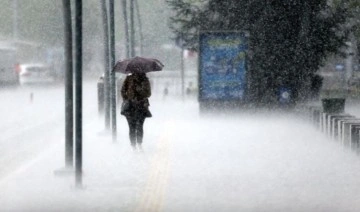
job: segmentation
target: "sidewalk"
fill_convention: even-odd
[[[118,116],[118,138],[116,143],[112,142],[111,133],[105,133],[103,119],[93,118],[87,118],[88,122],[84,122],[83,135],[83,189],[75,188],[75,179],[73,174],[58,175],[54,173],[64,167],[64,140],[62,139],[42,154],[22,166],[13,173],[0,181],[0,211],[135,211],[150,211],[160,207],[159,202],[165,188],[158,176],[162,175],[165,158],[164,152],[170,150],[164,144],[167,133],[168,113],[163,113],[163,108],[156,110],[154,105],[153,113],[157,118],[147,119],[145,123],[144,153],[134,152],[130,146],[128,138],[128,127],[124,116]],[[159,192],[158,190],[160,186],[164,187]]]
[[[151,105],[153,117],[145,121],[144,153],[138,153],[131,150],[128,139],[125,118],[118,117],[118,143],[112,143],[111,136],[102,134],[103,120],[94,119],[84,124],[83,183],[84,189],[75,189],[74,176],[55,176],[54,171],[64,166],[64,142],[60,141],[45,153],[22,167],[11,175],[0,181],[0,211],[137,211],[141,212],[154,211],[263,211],[269,212],[310,211],[360,211],[360,161],[358,156],[325,137],[312,126],[298,119],[281,114],[270,115],[266,113],[222,115],[215,117],[199,117],[197,102],[159,102],[154,101]]]
[[[140,189],[146,170],[146,165],[147,161],[142,161],[144,164],[136,163],[131,163],[130,160],[135,160],[141,155],[134,155],[126,145],[111,143],[111,136],[97,133],[102,127],[96,123],[91,126],[87,126],[84,130],[84,136],[83,168],[84,172],[83,181],[84,189],[75,188],[74,174],[60,176],[55,174],[54,172],[64,167],[64,143],[60,142],[45,153],[22,167],[10,176],[0,182],[1,191],[0,204],[0,211],[91,211],[106,211],[113,210],[117,211],[121,205],[121,211],[129,211],[125,209],[134,207],[126,204],[133,203],[138,189]]]

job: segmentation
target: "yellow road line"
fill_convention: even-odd
[[[162,211],[164,204],[164,198],[166,194],[166,190],[168,182],[170,171],[170,162],[169,158],[170,142],[171,137],[174,128],[172,124],[166,124],[167,128],[164,135],[162,135],[159,142],[158,141],[157,152],[151,161],[150,171],[148,180],[142,194],[138,205],[135,210],[137,212],[158,212]]]

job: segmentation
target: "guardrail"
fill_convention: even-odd
[[[305,105],[300,108],[301,114],[305,114],[305,117],[318,129],[328,137],[344,146],[349,148],[359,154],[360,152],[360,119],[350,114],[344,113],[326,113],[321,106],[311,106]]]

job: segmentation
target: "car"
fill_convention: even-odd
[[[21,85],[28,84],[42,84],[51,83],[55,81],[54,75],[53,75],[49,66],[45,64],[41,63],[28,63],[26,64],[19,64],[18,69],[19,67],[19,81]]]

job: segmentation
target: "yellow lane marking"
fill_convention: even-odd
[[[168,182],[170,171],[170,159],[169,161],[170,142],[173,130],[174,130],[173,124],[168,123],[164,126],[167,126],[165,130],[166,133],[161,136],[157,146],[157,152],[151,160],[150,170],[149,177],[140,199],[139,203],[136,208],[134,212],[158,212],[162,211],[164,204],[164,198],[166,194],[166,190]]]

